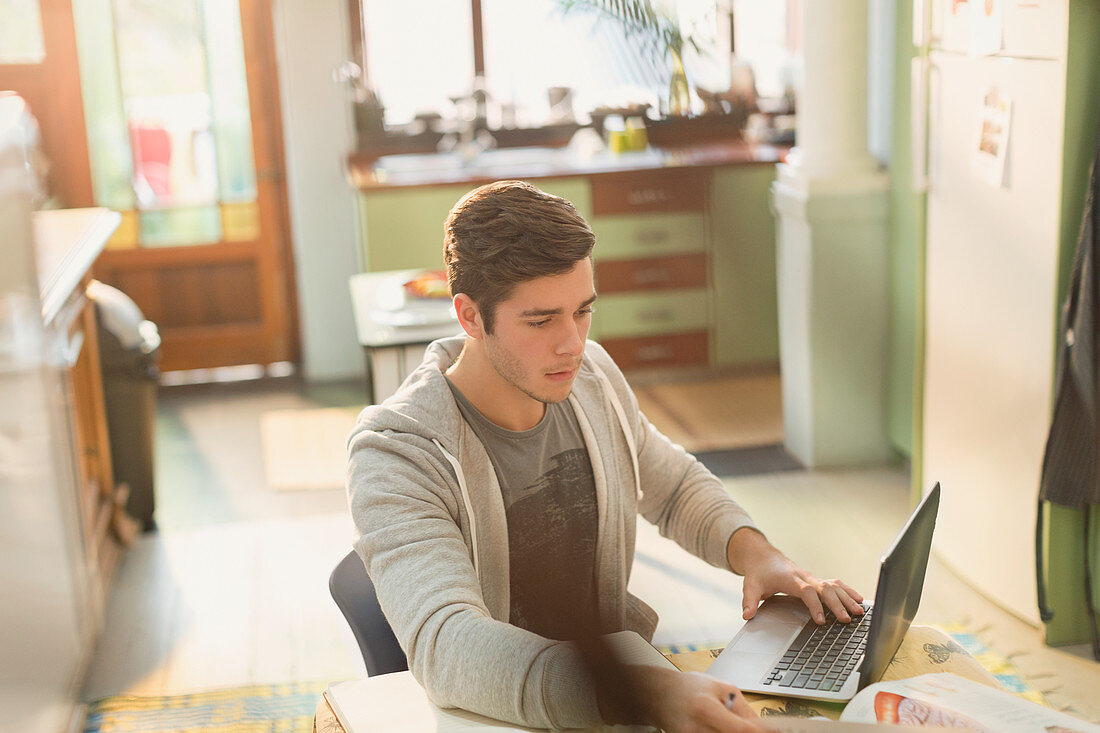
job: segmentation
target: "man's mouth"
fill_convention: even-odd
[[[568,367],[558,371],[548,372],[547,377],[554,380],[564,380],[572,377],[576,371],[576,367]]]

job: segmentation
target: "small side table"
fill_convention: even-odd
[[[358,274],[350,277],[349,284],[358,339],[365,352],[367,396],[370,404],[377,404],[392,394],[421,361],[427,344],[436,339],[459,334],[461,330],[449,299],[411,298],[406,295],[403,284],[420,274],[421,270],[401,270]]]

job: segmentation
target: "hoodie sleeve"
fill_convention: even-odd
[[[604,372],[623,406],[634,434],[642,493],[639,511],[649,521],[657,526],[661,534],[672,539],[688,551],[713,565],[730,571],[726,550],[732,533],[743,527],[756,528],[750,516],[730,495],[720,480],[694,457],[659,431],[640,410],[636,399],[621,372],[607,353],[596,344],[589,344],[589,354]]]
[[[353,518],[361,538],[355,544],[376,587],[379,602],[408,659],[411,672],[440,707],[458,707],[512,723],[541,728],[589,727],[601,723],[594,688],[577,650],[570,644],[553,641],[492,618],[483,598],[466,539],[467,521],[459,503],[456,477],[440,452],[427,438],[406,433],[374,430],[361,424],[349,441],[348,493]]]

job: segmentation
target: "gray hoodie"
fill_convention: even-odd
[[[353,517],[361,537],[355,544],[375,585],[382,608],[408,658],[410,670],[438,706],[462,708],[523,726],[560,728],[585,727],[600,724],[594,688],[574,644],[551,640],[509,624],[509,552],[505,510],[495,473],[483,446],[460,414],[443,373],[461,353],[464,336],[433,342],[420,366],[388,401],[364,409],[349,439],[348,494]],[[705,467],[655,429],[641,413],[626,380],[602,347],[589,341],[570,397],[592,464],[598,504],[597,582],[600,619],[605,634],[630,628],[650,640],[657,623],[657,613],[626,591],[634,553],[636,516],[638,512],[686,549],[715,566],[729,569],[725,550],[732,532],[753,523]]]

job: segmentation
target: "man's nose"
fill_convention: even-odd
[[[580,354],[583,350],[584,345],[583,324],[574,319],[566,323],[558,348],[558,353],[571,355],[575,356]]]

